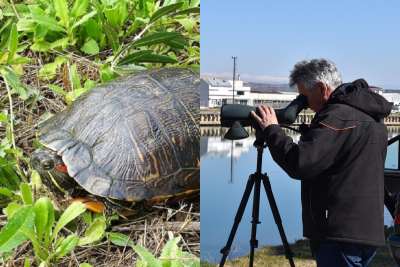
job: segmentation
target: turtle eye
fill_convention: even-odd
[[[45,159],[41,161],[40,164],[42,169],[46,170],[50,170],[50,169],[54,168],[54,164],[53,160],[49,159]]]

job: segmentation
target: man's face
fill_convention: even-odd
[[[307,89],[306,88],[301,82],[297,82],[297,84],[298,90],[300,95],[303,95],[307,97],[308,105],[308,107],[312,110],[316,112],[320,111],[324,106],[326,100],[323,93],[320,88],[317,87],[314,91],[311,91]]]

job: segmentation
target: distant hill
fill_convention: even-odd
[[[256,91],[275,92],[297,92],[297,89],[295,88],[291,88],[290,89],[289,84],[275,83],[269,83],[263,82],[265,83],[251,82],[244,82],[243,85],[251,88],[251,91]]]

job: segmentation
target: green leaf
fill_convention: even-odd
[[[93,18],[89,18],[86,24],[85,23],[86,32],[88,35],[88,36],[97,41],[100,39],[100,35],[102,32],[102,30]],[[78,0],[77,2],[79,2]]]
[[[200,4],[200,0],[194,0],[190,1],[190,7],[198,7]]]
[[[170,15],[173,16],[187,14],[196,13],[200,13],[200,8],[198,7],[193,7],[195,8],[190,8],[182,10],[172,14]]]
[[[6,166],[3,166],[0,170],[0,177],[3,175],[8,180],[10,187],[7,188],[11,190],[16,190],[18,189],[21,182],[21,179],[13,168],[14,165],[10,165]],[[13,194],[12,198],[18,200],[18,199],[22,201],[22,199],[17,195]]]
[[[171,252],[176,250],[178,246],[180,239],[181,239],[179,235],[178,237],[172,239],[168,241],[164,248],[163,249],[161,256],[163,258],[167,258],[171,257]],[[172,256],[174,256],[173,254]]]
[[[96,41],[95,40],[90,38],[90,40],[85,43],[81,48],[81,51],[85,52],[87,54],[94,55],[99,53],[99,47]]]
[[[53,61],[55,62],[47,64],[39,71],[40,78],[43,80],[50,79],[52,79],[53,78],[56,72],[57,67],[58,68],[64,63],[68,61],[69,60],[63,57],[59,56]]]
[[[88,244],[94,242],[98,240],[103,236],[105,232],[106,226],[105,222],[98,219],[96,219],[89,227],[86,231],[85,233],[85,237],[84,238],[80,238],[78,244],[80,246]]]
[[[86,210],[86,205],[80,202],[74,202],[64,211],[59,220],[51,236],[50,240],[53,240],[57,235],[60,230],[69,222],[77,217]]]
[[[137,62],[137,60],[145,56],[153,53],[153,50],[144,50],[140,51],[130,54],[126,56],[117,63],[117,65],[124,65],[131,64],[135,62]]]
[[[47,87],[56,92],[62,94],[60,95],[67,96],[65,95],[69,94],[60,87],[52,84],[48,84]]]
[[[69,43],[69,39],[70,38],[67,37],[59,39],[52,43],[50,43],[50,48],[54,48],[62,46],[60,47],[65,50]]]
[[[81,0],[79,1],[75,1],[74,5],[71,11],[71,17],[75,20],[85,14],[88,6],[89,6],[89,1],[91,0]]]
[[[76,89],[68,93],[66,97],[66,101],[69,105],[74,101],[82,94],[88,90],[89,89],[83,88],[78,88],[80,89]]]
[[[5,25],[3,25],[1,33],[2,39],[1,37],[0,44],[0,51],[6,49],[9,43],[10,39],[11,31],[11,26],[10,28],[8,24],[6,28]],[[12,21],[11,17],[6,23],[10,24]]]
[[[109,232],[107,233],[110,241],[114,244],[118,246],[123,246],[123,247],[127,246],[131,246],[131,248],[134,244],[132,240],[127,236],[119,233],[111,232]]]
[[[147,266],[156,267],[162,267],[162,265],[161,261],[157,260],[152,254],[142,247],[140,246],[133,246],[133,248],[137,254],[141,257],[142,261],[146,262],[147,264]]]
[[[81,214],[82,220],[83,220],[85,224],[90,225],[92,224],[92,212],[90,211],[85,211],[85,212]]]
[[[97,82],[93,81],[89,79],[85,81],[84,88],[88,90],[97,86]]]
[[[196,22],[194,20],[186,18],[182,18],[184,19],[177,19],[177,20],[185,29],[188,33],[192,33],[194,28],[197,26]]]
[[[70,75],[70,79],[72,83],[73,89],[77,89],[82,88],[82,86],[80,82],[80,78],[77,69],[76,64],[73,64],[70,69],[69,73]]]
[[[132,73],[134,72],[146,70],[147,68],[141,66],[133,65],[124,65],[122,66],[115,66],[113,69],[115,73],[122,75]]]
[[[9,219],[12,218],[12,217],[16,211],[18,211],[21,207],[22,206],[16,203],[11,202],[11,203],[8,204],[7,208],[5,208],[4,207],[3,212]]]
[[[21,87],[21,82],[20,82],[18,74],[11,68],[7,66],[4,66],[3,70],[1,71],[0,75],[4,77],[11,86],[11,87],[15,88],[17,87]]]
[[[58,248],[60,247],[62,243],[65,239],[65,237],[63,236],[59,236],[61,237],[58,237],[53,246],[53,247],[57,249]]]
[[[122,1],[119,2],[115,2],[112,4],[105,5],[104,11],[103,11],[105,16],[107,19],[111,27],[115,30],[117,30],[119,25],[120,19],[120,17],[125,15],[126,14],[122,14],[122,10],[124,10],[123,6],[126,4]]]
[[[75,235],[69,235],[62,243],[59,251],[59,255],[57,256],[57,260],[69,253],[78,245],[79,238]]]
[[[38,51],[47,52],[50,48],[50,43],[49,43],[45,41],[38,41],[34,43],[34,44],[29,48],[34,51]]]
[[[183,49],[188,46],[190,45],[185,39],[181,38],[174,38],[176,39],[169,40],[164,43],[166,44],[172,48],[179,49]]]
[[[149,21],[149,24],[152,23],[163,16],[167,15],[171,13],[182,6],[183,4],[183,2],[179,2],[179,3],[172,4],[167,6],[165,6],[157,10],[151,17]]]
[[[0,170],[0,185],[7,187],[5,188],[0,187],[0,195],[2,195],[8,197],[12,197],[12,193],[13,194],[11,190],[15,189],[13,184],[11,184],[9,180],[6,177],[1,169]]]
[[[31,16],[34,21],[38,24],[43,26],[49,30],[60,32],[66,32],[66,30],[58,24],[56,20],[54,18],[37,13],[32,13]]]
[[[44,38],[48,31],[47,30],[45,27],[46,26],[38,25],[37,25],[34,30],[34,39],[39,39]]]
[[[24,64],[34,62],[34,59],[31,59],[23,57],[18,57],[14,58],[11,62],[10,65],[20,64]]]
[[[86,263],[83,263],[78,266],[80,267],[93,267],[91,265]]]
[[[26,31],[34,31],[38,24],[34,22],[34,20],[30,18],[21,18],[17,23],[17,30],[21,32]]]
[[[94,16],[95,15],[97,14],[97,11],[91,11],[91,12],[82,17],[82,18],[75,23],[74,24],[71,29],[73,29],[78,26],[84,23]]]
[[[29,238],[34,248],[36,254],[40,255],[41,256],[43,252],[42,253],[41,247],[32,230],[33,229],[29,229],[23,226],[19,229],[19,233],[24,235],[24,236]]]
[[[187,252],[182,252],[182,258],[188,259],[193,258],[193,260],[187,260],[183,261],[184,266],[193,267],[200,267],[200,262],[199,258],[192,254]]]
[[[110,66],[107,62],[100,67],[101,82],[103,83],[111,80],[119,76],[120,75],[118,75],[112,71]]]
[[[156,63],[177,63],[178,61],[170,57],[162,55],[150,54],[151,55],[147,55],[137,60],[137,62],[141,62]]]
[[[26,236],[22,233],[18,231],[22,226],[32,231],[34,223],[35,216],[32,205],[27,205],[29,206],[24,206],[14,213],[14,215],[9,219],[7,224],[3,227],[0,233],[0,253],[8,251],[16,247],[22,243],[26,240]]]
[[[30,181],[32,185],[38,187],[42,185],[42,182],[39,174],[36,170],[32,170],[34,171],[32,172]],[[38,142],[36,138],[34,141],[34,144],[36,140]],[[34,148],[40,148],[38,147],[34,146],[36,147]]]
[[[0,62],[4,61],[2,60],[5,54],[9,52],[6,50],[4,50],[0,52]]]
[[[169,40],[176,38],[179,36],[181,36],[181,33],[175,32],[161,32],[157,33],[153,33],[138,40],[132,43],[131,46],[136,46],[134,47],[143,46],[147,46],[162,43]]]
[[[35,218],[35,225],[37,234],[37,238],[41,244],[43,239],[43,235],[46,237],[44,242],[45,248],[48,248],[50,239],[51,230],[55,220],[54,213],[54,208],[49,197],[42,197],[36,201],[34,207],[34,211],[36,215]]]
[[[14,23],[12,26],[10,40],[9,48],[9,52],[7,61],[7,65],[9,65],[12,60],[13,59],[18,47],[18,34],[17,27]]]
[[[105,24],[103,27],[108,39],[108,42],[111,48],[113,49],[114,53],[116,53],[119,51],[120,47],[120,46],[117,34],[115,32],[110,26]]]
[[[25,183],[21,183],[20,186],[20,188],[23,200],[25,205],[29,205],[33,204],[33,201],[31,189],[29,185]]]
[[[54,0],[54,6],[56,13],[57,17],[60,18],[60,24],[68,28],[69,19],[69,15],[68,4],[66,0]]]

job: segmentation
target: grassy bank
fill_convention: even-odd
[[[290,266],[289,262],[285,257],[284,247],[281,245],[279,246],[263,246],[255,252],[254,261],[254,266]],[[309,240],[297,240],[294,244],[290,244],[290,247],[295,256],[293,259],[296,267],[305,267],[316,266],[315,260],[312,256],[309,247]],[[386,244],[386,246],[378,248],[377,253],[370,263],[368,267],[391,267],[396,265],[390,254],[389,248]],[[249,253],[243,257],[229,260],[225,264],[226,267],[245,267],[249,265]],[[220,263],[211,263],[201,262],[201,266],[204,267],[218,266]],[[386,238],[393,233],[393,227],[385,228],[385,234]]]

